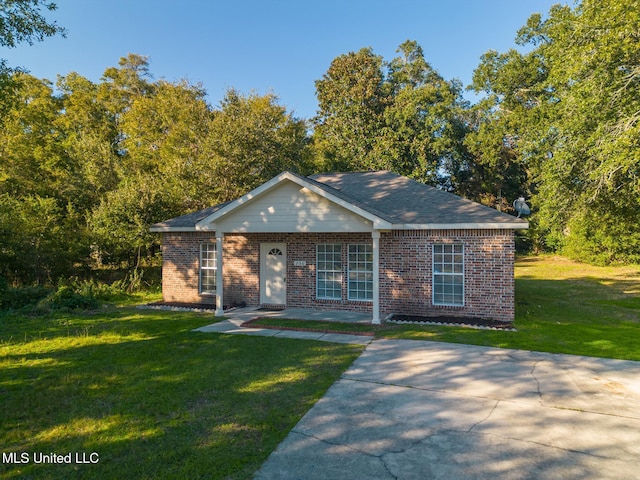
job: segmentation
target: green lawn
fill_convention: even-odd
[[[35,454],[79,454],[81,459],[100,459],[98,464],[0,464],[0,477],[8,479],[36,478],[143,479],[249,478],[294,425],[363,350],[361,346],[272,338],[197,333],[190,331],[213,320],[206,314],[137,310],[131,307],[109,307],[93,313],[57,313],[39,316],[0,314],[0,454],[25,454],[33,461]],[[379,337],[418,339],[640,360],[640,267],[592,267],[554,257],[524,257],[516,265],[516,332],[490,331],[438,326],[314,324],[319,328],[372,331]],[[292,327],[300,321],[285,321]]]
[[[29,464],[0,463],[1,479],[34,478],[148,479],[249,478],[301,417],[362,351],[362,347],[309,341],[197,333],[190,331],[213,320],[203,314],[152,311],[113,307],[93,314],[54,314],[44,318],[15,315],[0,317],[0,454],[28,454]],[[99,460],[98,464],[34,464],[38,454],[80,454],[80,459]]]
[[[570,261],[560,257],[541,256],[520,258],[516,265],[516,332],[478,330],[466,328],[420,325],[395,325],[389,324],[380,326],[305,322],[268,319],[260,321],[272,325],[315,327],[319,329],[344,330],[376,333],[377,338],[393,338],[416,339],[490,346],[633,360],[640,360],[640,267],[596,267]]]

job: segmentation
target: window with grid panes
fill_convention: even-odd
[[[373,248],[371,244],[354,244],[348,246],[348,296],[349,300],[364,300],[362,301],[372,300],[373,296]]]
[[[437,244],[433,246],[433,304],[447,306],[464,306],[464,246],[461,244]]]
[[[318,244],[316,255],[316,297],[319,299],[336,299],[340,300],[342,297],[342,244]]]
[[[216,294],[216,289],[217,264],[216,251],[216,244],[210,243],[202,243],[200,246],[200,292],[207,294]]]

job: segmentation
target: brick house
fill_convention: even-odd
[[[163,300],[167,302],[216,304],[216,315],[223,315],[223,305],[242,304],[370,312],[374,324],[390,314],[433,316],[468,316],[511,322],[514,317],[514,288],[515,230],[529,228],[526,221],[387,171],[322,174],[305,177],[286,171],[238,199],[153,225],[150,231],[162,233],[163,273]]]

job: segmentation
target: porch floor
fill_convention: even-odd
[[[258,317],[283,318],[305,320],[331,321],[351,323],[372,323],[372,314],[368,313],[330,310],[322,310],[299,308],[286,308],[282,310],[261,310],[260,307],[246,307],[224,312],[225,317],[232,320],[241,320],[244,322],[252,319]]]
[[[259,310],[259,307],[245,307],[225,312],[225,320],[195,329],[197,331],[206,333],[211,332],[230,334],[237,334],[302,339],[354,344],[367,345],[373,340],[373,336],[338,333],[313,332],[284,330],[262,328],[240,327],[244,322],[260,317],[292,318],[303,320],[319,320],[370,323],[372,319],[372,315],[351,312],[333,311],[321,311],[317,310],[288,308],[280,311],[271,311]]]

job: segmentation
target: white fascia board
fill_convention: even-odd
[[[212,223],[201,225],[199,221],[197,225],[196,223],[196,227],[193,228],[193,231],[216,231],[216,224]]]
[[[196,231],[196,227],[177,227],[163,226],[161,227],[150,227],[149,230],[152,233],[179,232],[192,232]]]
[[[302,178],[288,172],[284,172],[227,205],[196,224],[196,230],[211,230],[210,224],[216,220],[248,202],[254,200],[263,194],[275,187],[283,181],[288,180],[293,182],[300,186],[308,189],[320,196],[372,222],[374,229],[386,229],[391,228],[391,223],[356,206],[349,202],[335,196]]]
[[[444,230],[467,229],[486,229],[490,230],[509,229],[528,229],[529,225],[527,221],[526,223],[464,223],[442,224],[393,224],[392,228],[399,230]]]

